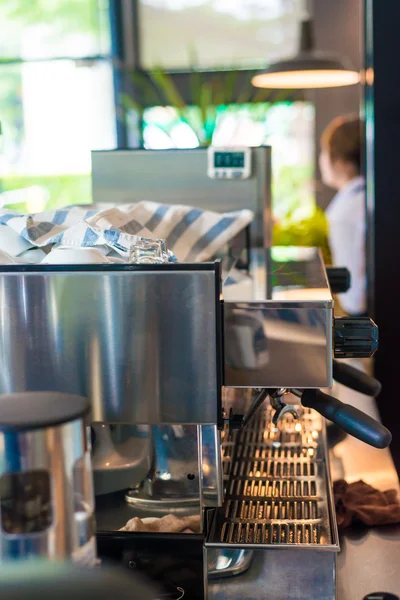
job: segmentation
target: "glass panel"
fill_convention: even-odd
[[[273,187],[274,213],[277,218],[281,218],[290,213],[298,218],[307,217],[312,213],[315,203],[313,187],[314,169],[314,106],[307,102],[294,102],[292,103],[230,105],[218,107],[215,114],[214,130],[212,140],[213,146],[251,146],[270,145],[273,149],[272,167],[273,171]],[[168,148],[190,148],[199,146],[202,138],[202,121],[199,109],[191,106],[186,112],[186,122],[183,122],[175,110],[170,107],[154,107],[144,111],[144,137],[145,147],[153,149]]]
[[[10,534],[24,534],[41,532],[49,528],[52,523],[52,512],[51,499],[50,476],[47,471],[37,470],[31,471],[5,474],[0,478],[1,520],[3,531]]]
[[[194,66],[206,68],[229,67],[257,67],[280,58],[296,53],[299,37],[299,23],[305,15],[305,0],[139,0],[141,55],[142,66],[147,69],[161,66],[174,69],[187,69]]]
[[[110,54],[110,33],[108,13],[108,0],[1,0],[0,5],[0,21],[1,25],[0,48],[0,57],[5,58],[19,58],[26,60],[60,57],[73,57]]]
[[[66,60],[16,65],[3,65],[0,69],[0,111],[3,133],[3,147],[0,156],[0,191],[21,189],[20,193],[14,197],[10,195],[8,201],[16,202],[9,208],[34,212],[68,204],[91,202],[90,174],[91,170],[91,149],[115,148],[116,144],[115,113],[112,69],[110,63],[102,60],[88,63]]]

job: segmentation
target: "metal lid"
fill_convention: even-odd
[[[0,431],[22,431],[40,429],[64,424],[84,417],[90,411],[90,404],[87,398],[75,395],[56,392],[49,392],[20,392],[4,395],[0,395]]]

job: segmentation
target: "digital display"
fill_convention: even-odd
[[[219,152],[214,152],[214,168],[225,168],[232,169],[239,168],[244,168],[245,158],[244,152]]]

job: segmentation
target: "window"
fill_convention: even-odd
[[[74,57],[102,55],[109,55],[111,43],[108,21],[108,2],[104,0],[31,0],[2,0],[0,7],[0,18],[2,25],[2,33],[0,41],[0,54],[2,58],[29,60],[40,59],[51,59],[57,57]]]
[[[139,0],[140,46],[141,66],[145,69],[159,67],[184,70],[192,67],[207,68],[257,68],[277,59],[296,53],[300,29],[299,24],[305,14],[305,0]]]
[[[0,5],[2,32],[0,39],[0,119],[2,130],[0,153],[0,191],[8,191],[7,200],[11,208],[31,212],[73,204],[91,203],[91,150],[117,147],[117,125],[120,144],[135,146],[142,137],[146,148],[192,148],[210,141],[216,145],[253,145],[270,144],[273,148],[273,161],[275,212],[278,217],[314,206],[312,186],[314,157],[313,106],[306,102],[297,102],[298,95],[283,103],[258,95],[256,101],[247,93],[241,94],[242,85],[251,79],[252,69],[296,51],[301,19],[305,16],[305,0],[125,0],[112,3],[108,0],[1,0]],[[174,101],[164,93],[141,103],[144,109],[143,130],[135,112],[128,110],[127,119],[117,120],[114,89],[118,86],[125,89],[123,75],[114,68],[112,48],[118,35],[127,39],[118,39],[119,45],[137,49],[141,67],[147,70],[160,65],[165,69],[182,69],[187,71],[173,75],[183,98],[185,117],[173,107]],[[202,68],[206,85],[196,85],[196,78]],[[132,100],[140,105],[137,86]],[[204,122],[199,106],[210,116]],[[138,10],[138,20],[133,19],[135,5]],[[199,87],[197,100],[191,93]],[[110,19],[111,11],[113,15],[113,36]],[[117,35],[114,25],[120,19]]]
[[[157,69],[169,79],[152,79],[157,92],[140,78],[136,84],[136,99],[143,110],[143,143],[146,148],[158,149],[177,148],[192,148],[210,143],[214,145],[272,145],[273,194],[274,212],[277,219],[289,218],[306,219],[315,211],[314,174],[314,109],[312,103],[302,101],[301,94],[285,96],[261,91],[251,93],[251,76],[255,69],[297,52],[301,22],[308,14],[306,0],[138,0],[138,30],[139,63],[143,70]],[[138,139],[137,122],[131,114],[130,140]]]
[[[98,148],[113,148],[116,144],[113,72],[110,57],[110,31],[107,1],[102,0],[4,0],[0,5],[0,20],[2,27],[0,46],[0,119],[2,126],[2,150],[0,154],[0,191],[23,189],[23,193],[7,196],[12,208],[33,212],[73,203],[86,203],[91,201],[90,171],[90,150]]]

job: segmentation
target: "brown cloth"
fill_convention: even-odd
[[[397,491],[392,489],[384,492],[379,491],[361,480],[350,484],[343,480],[335,481],[333,487],[338,527],[340,531],[353,524],[361,523],[369,526],[400,523],[400,505],[397,495]]]

